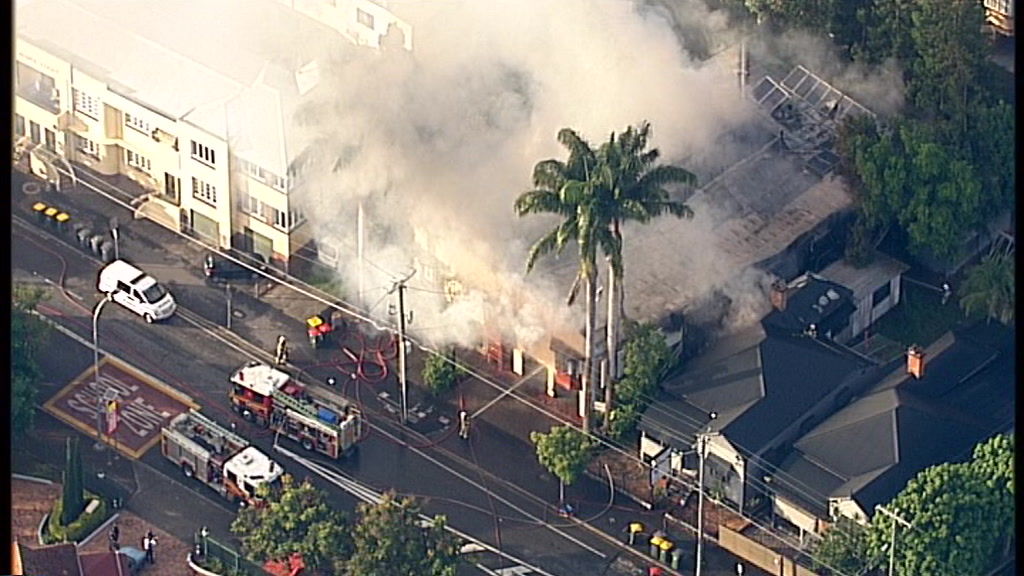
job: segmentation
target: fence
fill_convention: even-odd
[[[232,548],[208,536],[204,537],[198,531],[194,538],[196,552],[201,555],[204,565],[208,565],[213,559],[225,568],[225,576],[241,575],[248,576],[263,576],[268,573],[263,567],[247,559]]]

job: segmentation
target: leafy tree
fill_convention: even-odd
[[[62,489],[62,504],[60,521],[63,526],[71,524],[85,510],[85,498],[83,473],[78,437],[67,437],[66,442],[66,458]]]
[[[980,86],[977,76],[988,56],[986,42],[983,35],[984,11],[982,4],[974,0],[916,0],[911,16],[911,28],[915,57],[911,63],[912,81],[909,86],[911,97],[917,109],[929,119],[949,121],[954,132],[962,137],[966,132],[969,105],[974,99]]]
[[[534,189],[521,194],[514,203],[514,210],[519,217],[531,214],[554,214],[562,219],[558,226],[536,241],[531,248],[526,263],[527,272],[531,271],[540,256],[553,252],[560,254],[571,240],[577,243],[580,267],[567,301],[570,305],[574,300],[580,283],[584,284],[586,295],[585,345],[582,394],[588,400],[584,402],[583,419],[584,430],[588,431],[590,426],[591,388],[595,380],[593,363],[596,296],[596,248],[599,241],[610,242],[607,228],[597,213],[600,208],[591,172],[596,168],[596,155],[590,145],[571,129],[565,128],[558,132],[558,141],[570,151],[567,161],[550,159],[539,162],[534,166],[533,177]]]
[[[912,13],[917,0],[873,0],[870,4],[857,12],[857,18],[864,31],[863,42],[855,43],[851,51],[854,57],[859,60],[871,64],[876,64],[891,58],[907,63],[914,57],[914,42],[911,34],[913,25],[912,20]]]
[[[612,241],[600,244],[609,264],[607,343],[609,377],[605,392],[606,415],[605,427],[609,427],[614,395],[614,375],[618,373],[618,346],[624,303],[624,274],[622,258],[622,224],[628,220],[645,224],[659,216],[669,214],[679,218],[692,218],[692,209],[681,201],[672,200],[666,187],[672,185],[695,186],[698,180],[694,174],[677,166],[656,164],[661,154],[657,148],[647,149],[652,126],[647,122],[642,122],[637,126],[630,126],[618,136],[613,133],[610,138],[598,151],[598,165],[595,175],[602,183],[597,189],[604,198],[599,216],[607,219]]]
[[[965,140],[967,156],[981,180],[985,195],[982,211],[983,221],[987,221],[1015,204],[1015,114],[1012,106],[1002,100],[989,104],[977,102],[971,106],[969,114],[969,133]]]
[[[454,348],[444,356],[437,354],[431,354],[426,360],[422,374],[424,383],[432,394],[439,395],[451,389],[458,381],[463,371],[455,363],[455,357]]]
[[[865,567],[870,565],[872,559],[868,556],[867,547],[867,530],[864,526],[849,518],[842,516],[825,531],[824,538],[814,546],[813,557],[816,568],[825,568],[845,574],[860,574]]]
[[[640,414],[648,405],[669,362],[670,355],[668,346],[663,335],[657,327],[651,324],[641,324],[633,329],[625,346],[624,378],[617,384],[619,402],[611,417],[611,424],[607,431],[610,437],[621,440],[634,430]]]
[[[535,445],[538,460],[545,468],[559,479],[560,485],[560,505],[564,500],[564,485],[571,485],[585,469],[591,459],[594,445],[589,436],[569,426],[555,426],[546,434],[531,431],[530,438]]]
[[[979,317],[983,316],[990,321],[994,319],[1004,324],[1011,324],[1015,315],[1015,262],[1011,255],[993,254],[968,270],[966,278],[958,291],[961,296],[960,305],[968,316]]]
[[[1014,532],[1013,471],[1014,443],[1011,435],[1001,435],[975,446],[973,460],[961,463],[945,463],[920,471],[886,507],[911,524],[910,528],[899,526],[896,531],[895,566],[897,575],[922,574],[945,576],[987,573],[996,566],[1008,551]],[[819,562],[853,575],[862,573],[888,557],[892,531],[892,518],[876,512],[869,524],[859,531],[853,523],[842,520],[826,533],[814,550]]]
[[[38,353],[45,344],[49,328],[30,312],[42,300],[44,293],[40,288],[18,284],[14,286],[12,294],[11,343],[11,421],[12,440],[23,438],[32,430],[34,423],[36,391],[41,375],[38,363]]]
[[[307,480],[298,484],[292,476],[284,475],[280,490],[270,490],[266,484],[259,487],[260,495],[266,499],[265,506],[242,508],[230,528],[242,541],[243,550],[248,557],[258,562],[269,560],[286,560],[294,553],[300,554],[311,569],[322,574],[341,573],[352,548],[352,544],[345,516],[328,505],[325,495]]]
[[[358,574],[362,576],[455,576],[459,560],[457,539],[445,529],[446,521],[443,516],[437,516],[426,526],[421,525],[421,511],[419,506],[412,498],[397,498],[394,493],[385,493],[380,503],[374,505],[360,504],[358,509],[359,519],[352,528],[354,545],[354,551],[347,565],[347,574]]]

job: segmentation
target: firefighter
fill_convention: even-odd
[[[275,354],[275,363],[280,366],[286,364],[288,361],[288,347],[286,338],[283,334],[278,336]]]

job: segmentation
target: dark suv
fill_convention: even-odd
[[[256,270],[268,273],[268,266],[265,259],[260,254],[247,254],[243,255],[233,254],[231,255],[244,263],[244,265],[237,263],[233,260],[216,255],[209,252],[204,258],[203,267],[206,280],[210,283],[243,282],[251,282],[259,279],[261,275]]]

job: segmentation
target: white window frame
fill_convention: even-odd
[[[239,196],[238,209],[243,213],[251,216],[256,217],[262,221],[266,220],[264,209],[265,205],[262,201],[247,193],[242,192]]]
[[[27,122],[25,117],[19,114],[15,113],[15,123],[14,121],[15,134],[20,137],[26,136],[27,132]]]
[[[73,104],[75,111],[80,112],[95,120],[100,120],[101,107],[102,103],[99,99],[88,94],[77,88],[73,88]]]
[[[290,232],[305,220],[303,214],[295,210],[291,210],[287,212],[275,209],[272,209],[273,215],[273,224],[276,228],[281,229],[287,232]]]
[[[192,191],[193,197],[197,199],[213,206],[216,206],[217,200],[215,186],[195,177],[192,177]]]
[[[134,115],[128,112],[124,112],[123,115],[124,125],[148,136],[152,136],[152,128],[150,123],[141,118],[137,115]]]
[[[215,152],[213,148],[204,145],[194,140],[191,140],[191,157],[200,162],[211,167],[215,166]]]
[[[125,161],[127,165],[131,167],[151,175],[152,170],[151,163],[149,159],[129,149],[125,149]]]
[[[358,23],[372,30],[375,30],[375,18],[373,14],[367,11],[357,8],[356,11],[356,19]]]
[[[83,136],[76,134],[75,137],[75,147],[78,151],[100,160],[101,152],[101,148],[99,144]]]

